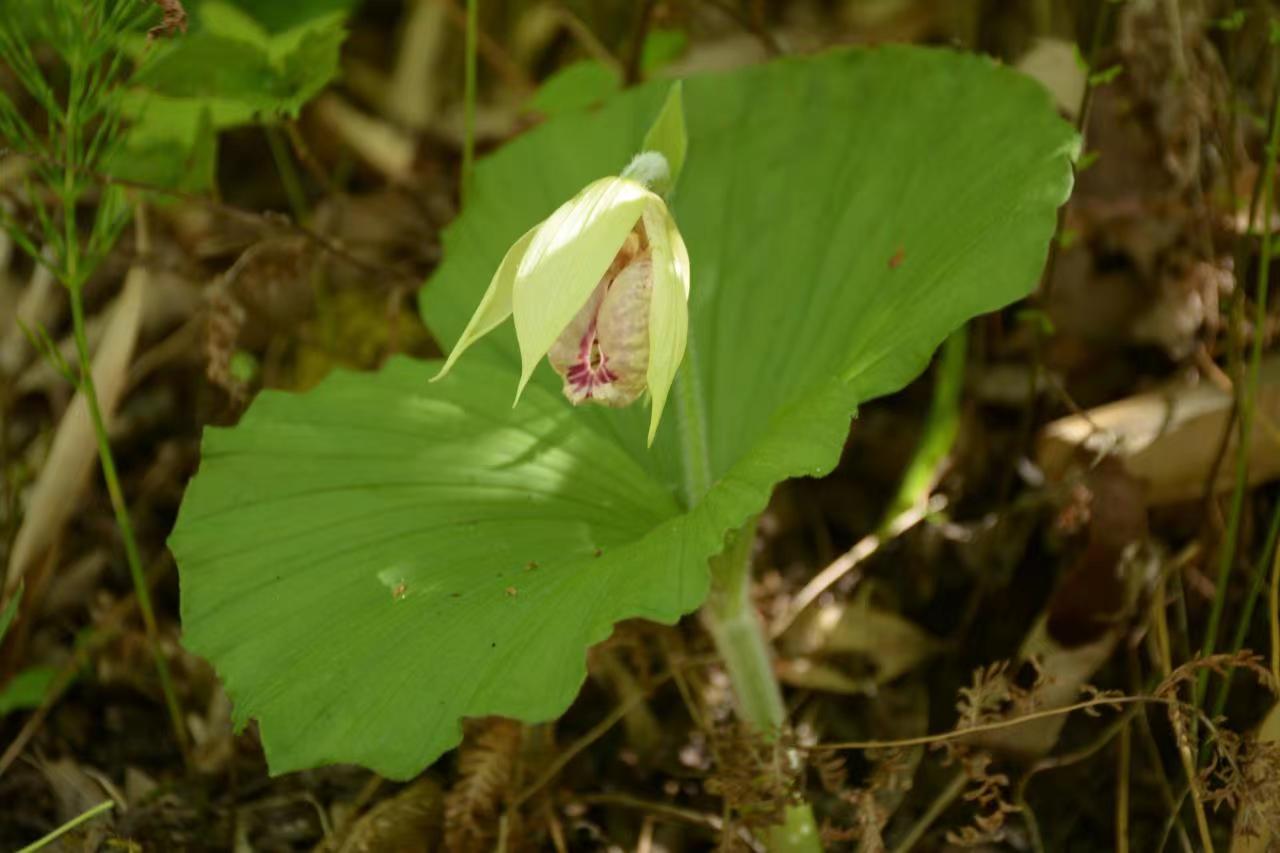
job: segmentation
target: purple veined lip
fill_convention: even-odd
[[[643,243],[643,227],[639,226],[630,236],[589,298],[549,351],[549,361],[564,380],[564,395],[575,405],[588,402],[614,407],[626,406],[639,398],[647,387],[649,305],[652,292],[652,264],[647,246]]]

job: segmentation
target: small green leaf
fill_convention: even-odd
[[[114,177],[146,184],[191,192],[207,191],[213,187],[216,179],[217,137],[213,110],[203,100],[174,98],[156,94],[149,97],[132,97],[127,102],[127,107],[138,109],[132,116],[132,123],[120,145],[108,157],[105,170]],[[250,118],[250,113],[243,112],[243,120]]]
[[[1118,63],[1104,69],[1091,73],[1088,78],[1089,85],[1093,87],[1098,87],[1106,85],[1113,81],[1123,73],[1123,65]]]
[[[1084,152],[1077,161],[1076,166],[1076,170],[1077,174],[1082,173],[1096,163],[1100,156],[1100,152],[1096,150]]]
[[[641,150],[658,152],[666,158],[670,176],[666,185],[651,187],[660,195],[667,196],[677,187],[686,156],[688,144],[683,105],[683,85],[678,81],[671,86],[660,112],[644,138]]]
[[[636,182],[614,177],[596,180],[560,207],[537,229],[518,266],[512,302],[517,338],[520,344],[522,366],[517,398],[547,351],[586,302],[640,217],[652,194]]]
[[[49,687],[57,677],[58,672],[55,668],[46,666],[34,666],[18,672],[0,691],[0,718],[14,711],[29,710],[40,706]]]
[[[1240,30],[1246,21],[1247,15],[1245,9],[1238,9],[1230,14],[1210,21],[1210,27],[1221,30],[1232,32]]]
[[[109,173],[128,179],[182,190],[206,190],[214,184],[217,132],[261,120],[295,116],[338,73],[340,48],[346,34],[344,10],[352,4],[344,0],[302,0],[284,5],[226,0],[199,0],[187,4],[192,19],[189,32],[148,48],[157,52],[134,79],[134,88],[124,93],[126,118],[130,121],[121,148],[112,155]]]
[[[1016,313],[1016,320],[1019,325],[1035,328],[1038,334],[1046,336],[1053,336],[1056,332],[1056,328],[1049,313],[1041,309],[1023,308]]]
[[[260,372],[260,362],[252,353],[242,349],[237,349],[232,354],[228,365],[231,378],[237,382],[247,385],[255,380]]]

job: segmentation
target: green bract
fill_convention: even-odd
[[[695,278],[688,299],[688,347],[673,392],[673,416],[647,447],[651,417],[639,408],[571,407],[550,371],[536,372],[513,410],[509,382],[523,361],[523,343],[504,327],[474,342],[444,380],[426,382],[441,366],[397,357],[375,374],[336,373],[306,395],[264,391],[235,428],[206,430],[201,468],[188,490],[171,544],[180,567],[184,644],[214,662],[234,703],[236,721],[256,720],[274,773],[332,762],[359,762],[393,778],[409,778],[458,742],[463,717],[498,714],[530,721],[554,719],[572,702],[585,676],[586,649],[631,617],[671,623],[700,606],[708,591],[707,559],[722,550],[727,533],[764,508],[776,483],[788,477],[823,475],[838,461],[857,405],[900,388],[922,371],[938,343],[968,319],[1021,299],[1037,282],[1060,205],[1069,192],[1076,137],[1039,85],[986,59],[944,51],[897,47],[839,52],[685,80],[688,157],[669,206],[687,245]],[[564,114],[523,135],[478,164],[466,211],[444,234],[445,261],[422,292],[423,315],[438,341],[460,341],[501,260],[531,227],[637,152],[669,93],[665,84],[628,90],[595,110]]]

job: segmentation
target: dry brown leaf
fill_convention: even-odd
[[[789,684],[810,689],[852,694],[868,692],[911,671],[940,650],[940,642],[900,614],[872,604],[870,586],[864,585],[851,602],[811,608],[782,638],[782,646],[789,659],[779,665],[779,676]],[[850,673],[836,664],[849,656],[865,659],[870,672],[863,674]]]
[[[1269,832],[1258,833],[1249,830],[1247,825],[1253,822],[1242,812],[1237,817],[1230,849],[1231,853],[1267,853],[1275,850],[1280,841],[1280,826]],[[1261,744],[1272,744],[1280,742],[1280,703],[1276,703],[1263,721],[1256,732],[1257,741]]]
[[[1200,498],[1219,451],[1222,436],[1231,419],[1232,394],[1206,381],[1194,386],[1182,384],[1120,400],[1054,421],[1043,429],[1038,442],[1037,461],[1050,478],[1060,477],[1079,447],[1090,453],[1113,452],[1119,456],[1133,475],[1146,482],[1148,503],[1158,505]],[[1265,359],[1261,372],[1254,429],[1249,449],[1247,469],[1249,483],[1252,487],[1280,476],[1280,356]],[[1219,491],[1229,490],[1234,483],[1235,465],[1220,465],[1215,487]],[[1237,445],[1233,434],[1225,459],[1234,459]]]
[[[316,853],[377,853],[381,851],[399,851],[403,853],[413,853],[439,850],[444,818],[444,796],[440,784],[423,776],[391,797],[380,802],[350,825],[348,830],[330,838],[316,848]]]

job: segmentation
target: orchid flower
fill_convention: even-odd
[[[685,139],[678,83],[645,141],[645,146],[621,175],[602,178],[591,183],[515,242],[502,260],[476,310],[435,379],[443,377],[467,348],[511,316],[514,320],[522,364],[516,402],[543,356],[563,379],[564,395],[575,405],[588,402],[617,407],[630,405],[648,391],[652,406],[648,440],[651,444],[687,345],[690,269],[687,248],[665,201],[655,190],[673,187],[684,158]]]

